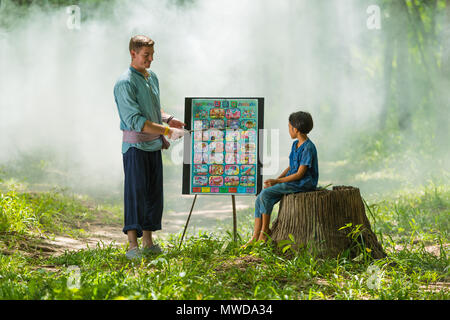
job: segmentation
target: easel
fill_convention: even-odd
[[[233,220],[233,238],[236,243],[237,237],[237,225],[236,212],[235,195],[231,195],[232,199]],[[180,249],[186,232],[194,206],[197,198],[198,194],[195,194],[195,195],[186,224],[185,225],[183,233],[180,242],[178,250],[179,249]]]

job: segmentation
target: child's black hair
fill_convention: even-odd
[[[312,130],[313,126],[313,120],[311,115],[307,112],[301,111],[300,111],[292,113],[289,117],[289,123],[295,128],[304,134],[307,134]]]

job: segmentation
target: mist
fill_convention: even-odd
[[[9,21],[0,31],[0,162],[25,166],[37,159],[46,173],[37,179],[43,183],[55,182],[81,192],[99,192],[104,196],[122,199],[123,173],[119,119],[113,95],[114,83],[130,64],[128,45],[130,37],[137,34],[146,34],[155,41],[155,56],[151,68],[159,77],[162,109],[184,120],[184,98],[199,96],[252,96],[265,98],[265,129],[279,129],[279,141],[270,141],[279,146],[279,154],[268,154],[279,159],[279,171],[268,174],[263,178],[277,176],[288,164],[288,156],[292,141],[287,130],[289,113],[301,110],[310,112],[314,120],[314,128],[309,136],[318,148],[320,174],[319,185],[351,183],[365,193],[384,191],[389,174],[398,177],[397,186],[425,182],[434,167],[449,172],[448,151],[445,140],[436,145],[437,163],[431,163],[410,151],[399,158],[397,163],[383,172],[371,171],[369,167],[360,172],[352,171],[351,159],[344,159],[345,151],[353,148],[349,143],[363,132],[378,133],[378,122],[386,100],[385,79],[382,71],[386,16],[381,9],[381,29],[369,29],[367,7],[381,1],[302,1],[240,0],[216,1],[198,0],[179,5],[172,1],[106,1],[93,10],[80,5],[80,28],[70,29],[67,24],[69,16],[65,8],[31,6],[25,14],[10,1],[2,1],[0,17]],[[174,203],[181,195],[181,165],[170,163],[171,151],[164,151],[165,196],[168,210],[189,211],[190,196]],[[197,205],[209,209],[216,198],[211,196]],[[241,197],[238,204],[253,206],[254,197]],[[420,132],[420,122],[411,131]],[[417,89],[412,85],[409,90],[414,93]]]

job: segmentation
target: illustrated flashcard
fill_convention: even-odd
[[[242,153],[240,154],[239,163],[244,164],[251,164],[255,163],[255,159],[254,154],[250,154]]]
[[[203,131],[199,130],[198,131],[194,131],[193,135],[194,137],[194,141],[202,141],[203,139]]]
[[[246,130],[241,132],[241,137],[243,140],[247,140],[251,142],[256,142],[256,131],[254,130]]]
[[[198,186],[206,186],[208,183],[208,177],[206,176],[194,176],[193,179],[193,185]]]
[[[223,164],[223,159],[224,157],[223,153],[219,152],[214,152],[209,154],[209,159],[208,163],[211,164]]]
[[[250,187],[255,186],[255,177],[253,176],[241,176],[240,179],[240,184],[243,186]]]
[[[220,129],[222,129],[220,130],[225,129],[225,124],[224,120],[215,119],[210,121],[210,128]]]
[[[241,152],[246,153],[254,153],[256,149],[256,144],[254,143],[241,143]]]
[[[224,171],[224,166],[221,164],[215,164],[217,165],[213,165],[209,166],[209,173],[212,175],[223,175]]]
[[[220,152],[221,154],[224,150],[224,143],[221,141],[211,141],[209,145],[209,151],[218,153]]]
[[[236,153],[226,153],[225,156],[225,163],[228,164],[233,164],[237,163],[238,158],[238,154]]]
[[[207,120],[195,120],[194,123],[194,130],[205,130],[209,129],[209,121]]]
[[[255,111],[253,109],[249,108],[244,108],[243,113],[243,118],[249,119],[253,119],[257,118],[255,116]]]
[[[245,130],[251,129],[256,127],[256,121],[254,120],[248,119],[246,119],[241,121],[241,128]]]
[[[256,195],[262,189],[261,164],[258,154],[260,150],[258,135],[259,130],[263,128],[263,112],[264,98],[186,98],[185,113],[185,121],[188,129],[191,129],[191,137],[188,145],[191,162],[183,166],[183,194],[219,194]]]
[[[208,114],[207,116],[207,111],[203,109],[199,109],[199,111],[198,109],[194,115],[194,119],[195,118],[199,119],[198,118],[202,119],[207,118]]]
[[[210,139],[210,130],[204,130],[206,131],[202,131],[202,140],[205,141],[209,141]]]
[[[231,108],[226,110],[225,115],[227,119],[240,119],[241,113],[241,111],[237,108]]]
[[[239,170],[239,166],[237,165],[225,165],[225,175],[229,175],[230,176],[234,175],[238,175],[240,171]]]
[[[225,134],[226,140],[227,141],[236,141],[240,140],[241,134],[239,130],[227,130]]]
[[[220,119],[224,118],[225,114],[225,110],[221,108],[212,108],[211,110],[210,108],[210,113],[209,115],[211,119]]]
[[[196,175],[207,175],[208,173],[208,166],[206,165],[201,164],[199,165],[197,164],[193,166],[193,173]]]
[[[208,143],[204,142],[195,142],[194,145],[194,152],[207,152],[208,150]]]
[[[225,176],[225,186],[238,186],[239,184],[239,177],[237,176]]]
[[[219,130],[215,129],[211,129],[208,131],[209,139],[209,140],[214,141],[222,141],[224,136],[224,131]]]
[[[223,186],[223,176],[210,176],[209,181],[209,185],[214,186]]]
[[[228,140],[225,144],[225,150],[227,153],[238,152],[240,148],[240,146],[239,142],[229,141]]]
[[[231,129],[236,130],[240,128],[240,124],[241,125],[239,120],[235,119],[231,120],[227,120],[227,126],[226,124],[227,129]]]
[[[254,165],[241,165],[240,168],[242,175],[249,176],[254,176],[256,171],[256,169]]]
[[[208,153],[194,153],[193,162],[195,164],[199,164],[206,163],[204,164],[208,163]]]

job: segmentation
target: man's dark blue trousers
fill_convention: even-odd
[[[161,229],[161,223],[163,208],[163,168],[162,163],[161,150],[155,151],[144,151],[131,146],[123,156],[123,161],[125,178],[124,187],[124,225],[123,232],[126,234],[128,230],[137,230],[137,237],[142,237],[143,231],[156,231]]]

